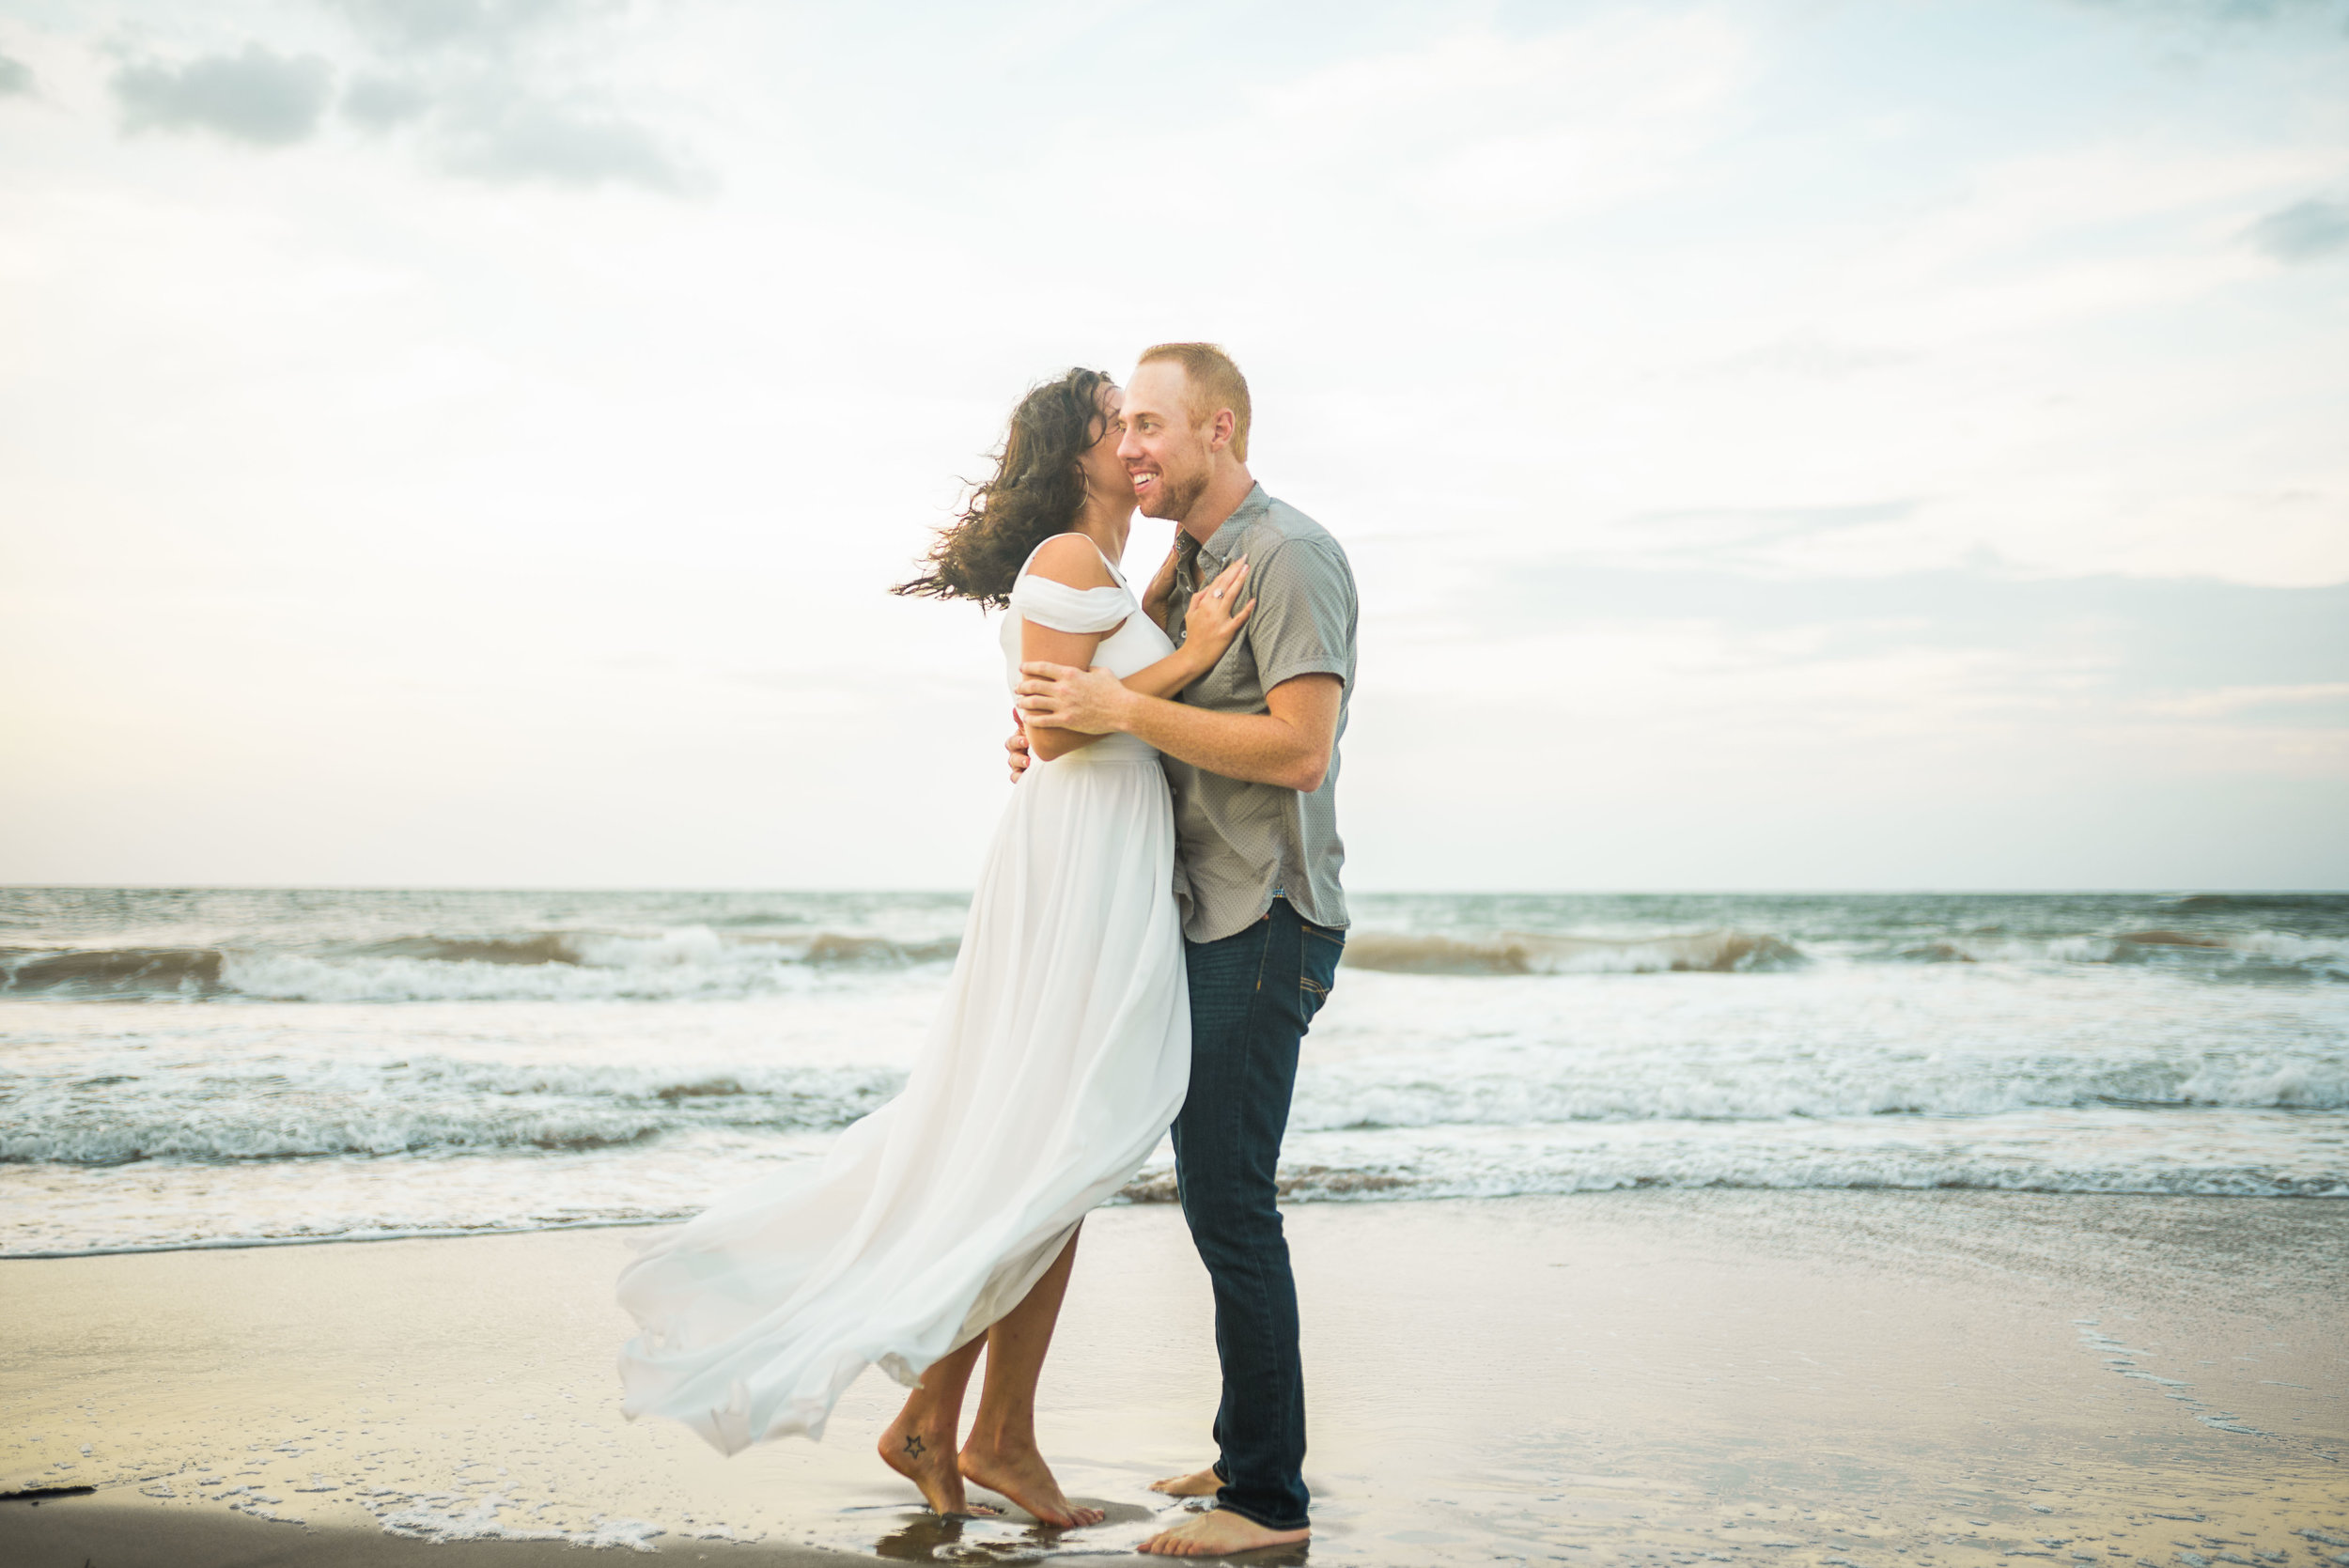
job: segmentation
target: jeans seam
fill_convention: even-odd
[[[1252,1081],[1258,1038],[1257,1026],[1262,1017],[1265,1001],[1264,981],[1268,970],[1275,923],[1268,912],[1256,979],[1251,994],[1242,1034],[1242,1082]],[[1268,1280],[1259,1250],[1251,1247],[1246,1254],[1250,1286],[1256,1297],[1253,1311],[1260,1324],[1273,1318]],[[1298,1528],[1276,1526],[1238,1508],[1231,1510],[1267,1529]],[[1283,1389],[1279,1406],[1284,1417],[1288,1407],[1287,1390]],[[1273,1200],[1277,1217],[1277,1148]]]
[[[1269,974],[1275,921],[1270,909],[1256,927],[1260,935],[1257,963],[1246,1001],[1237,1020],[1238,1034],[1227,1086],[1233,1091],[1220,1125],[1225,1147],[1237,1151],[1251,1142],[1244,1135],[1262,1028],[1272,1020],[1264,986]],[[1268,1264],[1257,1248],[1244,1249],[1244,1260],[1230,1281],[1236,1293],[1252,1296],[1249,1314],[1263,1325],[1273,1317]],[[1228,1502],[1232,1478],[1221,1471],[1229,1455],[1218,1453],[1220,1489],[1216,1504],[1266,1529],[1283,1530],[1308,1528],[1303,1517],[1289,1521],[1268,1516],[1260,1511]],[[1281,1430],[1286,1432],[1297,1391],[1294,1383],[1284,1383],[1276,1405]],[[1294,1015],[1283,1010],[1279,1020],[1284,1028],[1293,1020],[1304,1024],[1304,1009],[1293,992],[1279,999],[1283,1008],[1295,1008]],[[1296,968],[1302,980],[1305,965],[1300,935]],[[1272,1201],[1277,1223],[1278,1207],[1276,1146]],[[1193,1193],[1187,1189],[1182,1193],[1187,1216]]]
[[[1242,1125],[1247,1096],[1244,1090],[1252,1055],[1252,1044],[1262,996],[1262,985],[1270,943],[1271,928],[1268,917],[1252,928],[1260,935],[1258,962],[1237,1028],[1239,1046],[1234,1083],[1227,1084],[1228,1103],[1222,1110],[1226,1119],[1221,1141],[1228,1150],[1242,1147]],[[1258,1281],[1258,1315],[1262,1315],[1267,1301]],[[1230,1476],[1221,1478],[1227,1488],[1231,1483]],[[1255,1271],[1252,1260],[1252,1281]],[[1220,1461],[1226,1456],[1219,1452]]]

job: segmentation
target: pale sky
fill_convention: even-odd
[[[973,609],[887,598],[1029,383],[1080,363],[1123,373],[1152,340],[1221,340],[1252,378],[1256,475],[1346,543],[1362,590],[1361,666],[1339,800],[1359,889],[2349,887],[2349,4],[1859,0],[1714,5],[791,4],[589,0],[227,0],[204,6],[0,0],[0,883],[967,887],[1004,795],[997,624]],[[1139,520],[1128,566],[1154,566],[1168,527]]]

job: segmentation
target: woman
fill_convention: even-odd
[[[627,1410],[684,1421],[725,1452],[792,1432],[817,1437],[839,1394],[872,1363],[913,1389],[878,1451],[941,1514],[966,1512],[964,1479],[998,1492],[1055,1527],[1098,1523],[1100,1511],[1070,1506],[1034,1442],[1034,1397],[1085,1214],[1117,1191],[1155,1147],[1181,1104],[1189,1076],[1189,1012],[1173,880],[1174,834],[1169,792],[1155,751],[1131,737],[1035,729],[1032,766],[1017,786],[984,862],[943,1006],[898,1098],[845,1130],[829,1153],[751,1185],[650,1248],[622,1274],[618,1296],[643,1329],[621,1355]],[[1161,571],[1145,609],[1116,570],[1136,504],[1118,447],[1120,392],[1105,375],[1081,368],[1032,390],[1017,407],[995,473],[934,544],[924,573],[894,591],[1009,607],[1002,640],[1013,686],[1023,659],[1108,667],[1137,691],[1171,696],[1212,668],[1247,616],[1238,561],[1189,611],[1180,652],[1159,627],[1172,573]],[[957,1453],[959,1406],[982,1344],[988,1361],[978,1414]]]

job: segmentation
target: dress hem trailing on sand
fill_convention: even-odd
[[[910,1387],[932,1362],[981,1333],[1025,1296],[1088,1211],[1117,1193],[1157,1145],[1181,1104],[1188,1080],[1190,1027],[1179,921],[1173,894],[1174,829],[1167,784],[1153,749],[1112,735],[1062,759],[1033,765],[1016,787],[983,864],[945,999],[900,1095],[844,1131],[828,1153],[751,1184],[653,1243],[621,1275],[618,1297],[641,1327],[620,1354],[626,1414],[677,1419],[725,1452],[795,1432],[819,1438],[835,1401],[869,1364]],[[1066,631],[1109,631],[1095,658],[1123,677],[1172,651],[1124,584],[1084,591],[1022,573],[1003,634],[1009,679],[1017,683],[1022,617]]]

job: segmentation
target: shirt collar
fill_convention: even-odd
[[[1254,485],[1247,496],[1205,545],[1198,547],[1197,555],[1201,560],[1213,562],[1211,571],[1220,572],[1238,551],[1242,535],[1269,506],[1269,499],[1260,482]]]

